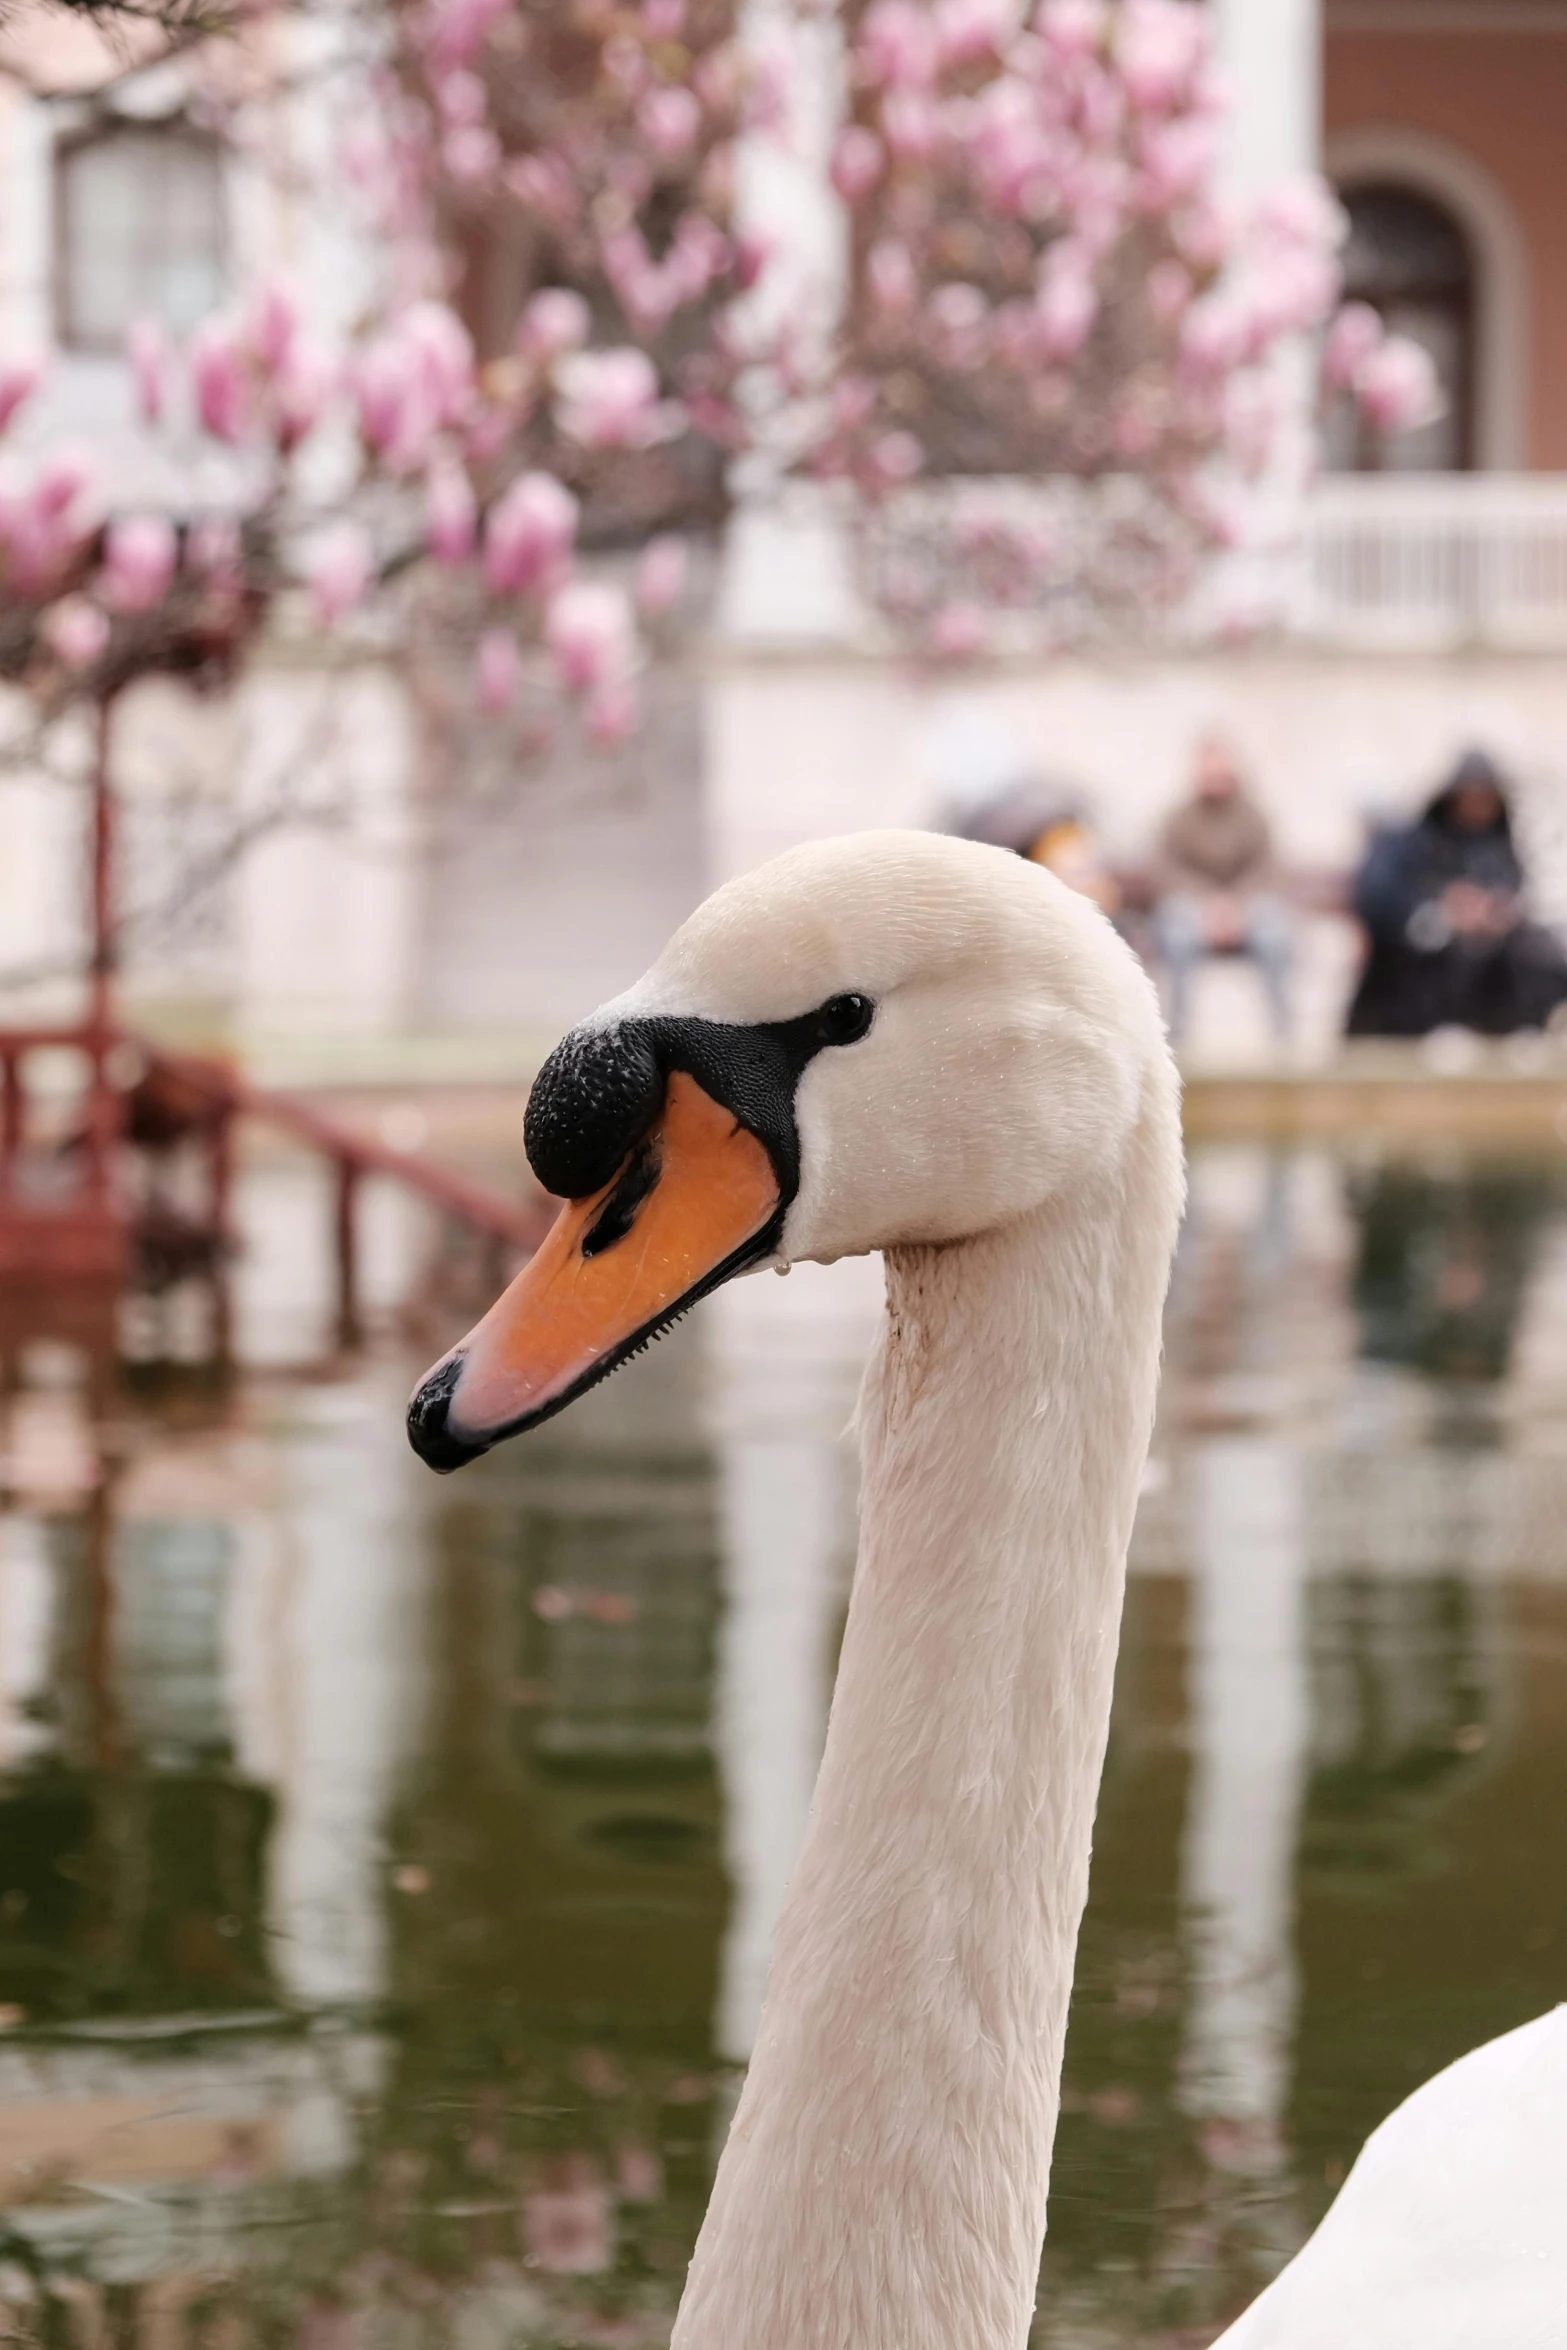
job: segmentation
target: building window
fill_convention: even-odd
[[[129,324],[140,316],[155,316],[174,334],[184,334],[222,299],[225,236],[221,154],[215,142],[183,127],[119,126],[64,147],[58,158],[57,328],[62,344],[81,351],[119,351]]]
[[[1465,471],[1474,465],[1475,351],[1475,271],[1469,239],[1452,213],[1431,198],[1402,185],[1379,181],[1353,184],[1339,191],[1350,224],[1344,256],[1345,298],[1370,303],[1392,331],[1423,345],[1433,361],[1445,400],[1444,414],[1429,424],[1402,434],[1381,434],[1357,416],[1351,402],[1342,401],[1328,419],[1326,460],[1335,471]]]

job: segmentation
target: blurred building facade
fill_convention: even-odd
[[[1567,255],[1561,240],[1567,0],[1213,0],[1236,102],[1228,173],[1243,198],[1311,166],[1328,172],[1349,214],[1348,288],[1432,352],[1448,398],[1438,422],[1392,441],[1329,418],[1324,473],[1306,493],[1291,540],[1233,583],[1237,608],[1269,615],[1254,640],[1009,659],[980,673],[919,675],[880,636],[817,505],[741,505],[717,561],[703,658],[659,680],[650,728],[627,752],[455,792],[408,703],[394,663],[368,646],[347,677],[308,643],[280,644],[230,703],[206,709],[150,687],[124,714],[131,973],[142,994],[187,1006],[252,1045],[493,1030],[536,1042],[633,975],[710,882],[808,833],[935,819],[956,800],[1030,772],[1071,777],[1116,855],[1135,858],[1182,783],[1195,736],[1217,725],[1232,735],[1293,861],[1342,868],[1354,859],[1367,818],[1409,806],[1471,740],[1516,774],[1549,910],[1567,910],[1567,858],[1555,845],[1567,750],[1567,401]],[[53,348],[61,363],[30,430],[107,449],[126,502],[159,494],[159,467],[183,464],[182,497],[220,495],[198,441],[156,452],[138,431],[120,345],[129,316],[151,304],[186,326],[238,285],[280,268],[306,290],[326,330],[352,316],[371,264],[287,173],[218,146],[192,117],[178,64],[121,76],[107,101],[84,96],[102,67],[87,31],[65,24],[28,89],[0,83],[0,348]],[[0,977],[55,987],[80,935],[79,809],[69,789],[14,769],[0,777]],[[816,90],[793,155],[751,158],[741,200],[785,242],[784,273],[842,274],[842,227],[826,182],[835,68],[830,26],[802,35],[794,70]],[[1323,939],[1315,1025],[1326,1035],[1353,944]],[[295,129],[301,152],[313,137],[307,94]]]

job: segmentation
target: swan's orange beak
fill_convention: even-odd
[[[412,1445],[433,1469],[451,1470],[560,1409],[724,1279],[765,1255],[780,1202],[779,1181],[765,1146],[682,1070],[670,1074],[661,1114],[609,1183],[588,1198],[567,1202],[539,1250],[471,1333],[428,1373],[411,1400],[408,1423]]]

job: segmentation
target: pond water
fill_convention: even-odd
[[[305,1194],[274,1175],[251,1198],[264,1237],[240,1284],[241,1371],[230,1379],[144,1364],[107,1376],[61,1337],[32,1341],[11,1366],[0,1515],[0,2298],[10,2339],[55,2344],[642,2350],[663,2344],[754,2025],[772,1924],[804,1822],[852,1565],[853,1461],[844,1430],[879,1288],[873,1265],[738,1284],[578,1410],[450,1483],[429,1478],[403,1447],[401,1401],[433,1338],[333,1362],[311,1286]],[[1205,2344],[1315,2224],[1367,2130],[1414,2084],[1464,2049],[1567,1996],[1567,1195],[1554,1165],[1468,1158],[1384,1161],[1234,1147],[1202,1150],[1170,1314],[1168,1375],[1137,1535],[1072,2026],[1035,2342],[1040,2350]],[[389,1206],[378,1234],[382,1302],[403,1283],[412,1242]]]

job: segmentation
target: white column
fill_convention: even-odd
[[[1278,2126],[1287,2100],[1295,2005],[1293,1869],[1309,1727],[1304,1605],[1306,1555],[1302,1463],[1293,1445],[1268,1437],[1234,1436],[1206,1445],[1194,1462],[1191,1687],[1193,1770],[1182,1869],[1183,1907],[1202,1946],[1182,2063],[1183,2097],[1189,2111],[1237,2126],[1251,2160],[1266,2163],[1276,2150]]]
[[[719,1646],[715,1736],[725,1791],[726,1857],[735,1893],[724,1952],[715,2037],[723,2055],[738,2062],[749,2056],[759,2015],[776,1919],[802,1843],[825,1731],[831,1683],[830,1639],[845,1596],[854,1540],[854,1460],[848,1425],[863,1359],[881,1309],[881,1260],[867,1258],[828,1268],[800,1265],[785,1282],[764,1274],[732,1284],[706,1308],[715,1440],[720,1463],[725,1609]]]
[[[835,12],[813,16],[775,0],[748,0],[742,15],[743,39],[754,55],[783,58],[789,120],[783,127],[742,137],[737,154],[736,215],[740,227],[767,240],[771,258],[763,280],[750,300],[750,313],[761,325],[787,320],[795,334],[824,342],[834,331],[847,291],[847,217],[828,177],[832,148],[844,111],[843,41]],[[788,430],[784,424],[775,445],[756,450],[735,468],[736,509],[729,528],[719,595],[719,630],[730,644],[768,647],[842,641],[861,625],[842,532],[822,491],[802,483],[781,491],[778,476]]]
[[[1254,200],[1277,182],[1319,167],[1321,133],[1321,0],[1217,0],[1217,40],[1220,59],[1233,91],[1225,177],[1230,193],[1241,201]]]

